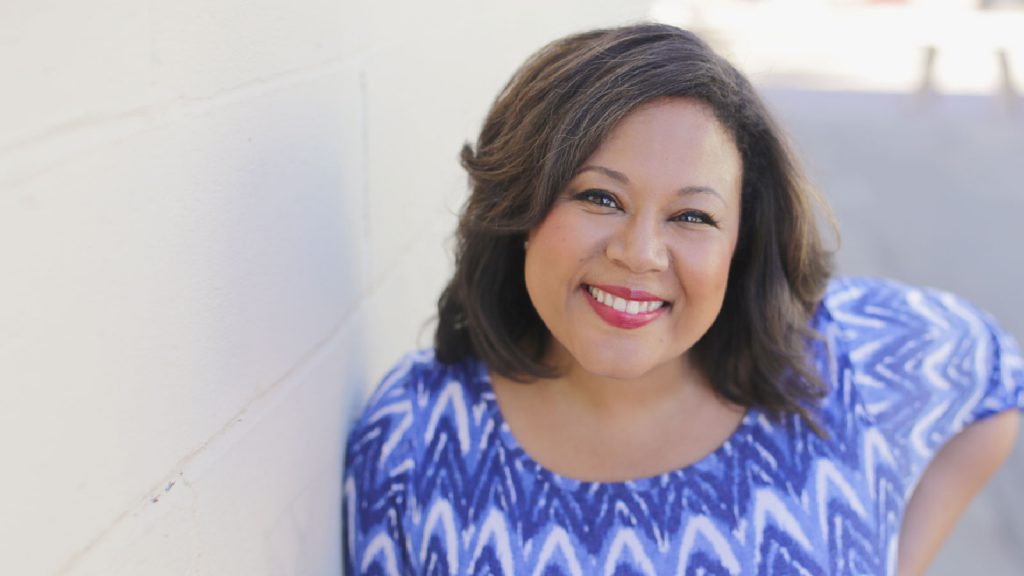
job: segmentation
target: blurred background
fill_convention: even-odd
[[[0,8],[0,252],[0,543],[0,573],[16,575],[309,575],[340,573],[340,476],[344,437],[367,392],[404,351],[430,345],[432,308],[451,268],[451,232],[467,187],[456,158],[463,141],[472,140],[493,97],[524,58],[555,37],[596,26],[655,19],[696,30],[751,75],[787,130],[814,182],[831,202],[843,230],[842,273],[877,274],[959,292],[990,311],[1019,339],[1024,337],[1024,222],[1021,152],[1024,148],[1024,0],[725,0],[395,1],[351,0],[96,0],[92,2],[5,0]],[[1024,447],[1020,442],[1010,462],[972,507],[928,574],[1024,574]]]

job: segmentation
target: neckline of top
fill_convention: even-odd
[[[576,479],[553,471],[536,461],[521,445],[505,419],[497,400],[489,370],[483,361],[474,357],[474,378],[481,387],[481,397],[487,404],[487,408],[494,414],[495,432],[499,440],[517,460],[519,464],[531,471],[537,476],[571,491],[588,491],[600,489],[627,489],[632,491],[652,489],[667,485],[672,481],[707,469],[717,462],[731,458],[739,444],[749,442],[753,436],[763,415],[754,407],[749,407],[736,429],[718,446],[697,460],[687,465],[650,476],[620,481],[601,481]]]

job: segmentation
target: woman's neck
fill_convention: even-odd
[[[739,426],[746,410],[728,403],[716,395],[708,382],[685,356],[637,378],[625,379],[610,378],[588,372],[568,355],[548,354],[548,362],[560,371],[560,377],[523,384],[492,375],[497,402],[505,420],[523,450],[543,466],[566,477],[594,481],[620,481],[651,476],[691,464],[720,446]]]
[[[555,343],[548,348],[547,361],[558,369],[560,376],[547,382],[549,389],[562,402],[567,402],[579,409],[607,421],[625,418],[650,416],[667,407],[672,407],[676,410],[690,406],[699,406],[716,396],[706,376],[694,365],[689,355],[685,355],[672,362],[665,363],[638,377],[626,379],[609,377],[593,373],[582,366],[559,344]]]

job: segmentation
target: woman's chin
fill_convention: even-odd
[[[567,347],[553,339],[554,346],[548,350],[548,362],[561,372],[578,376],[610,379],[615,380],[631,380],[640,379],[662,371],[667,375],[679,371],[682,366],[682,356],[667,355],[665,350],[655,351],[648,345],[632,345],[628,342],[586,341],[582,339]]]
[[[598,358],[577,358],[577,368],[590,375],[603,378],[619,380],[634,380],[646,376],[658,367],[653,361],[641,358],[624,358],[620,355],[613,354]]]

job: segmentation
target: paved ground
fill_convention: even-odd
[[[774,89],[766,93],[814,180],[832,204],[844,236],[839,261],[841,273],[881,275],[951,290],[966,296],[995,315],[1003,325],[1024,342],[1024,100],[1014,104],[995,96],[967,96],[826,92]],[[929,576],[974,574],[1018,576],[1024,573],[1024,433],[1013,456],[988,489],[976,501],[937,560]]]

